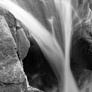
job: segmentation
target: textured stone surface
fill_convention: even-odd
[[[25,58],[28,52],[30,45],[30,44],[27,37],[26,36],[24,32],[24,29],[22,28],[20,30],[19,28],[17,35],[18,39],[18,43],[17,47],[18,45],[19,54],[19,58],[22,60]]]
[[[3,69],[3,70],[0,71],[0,81],[7,83],[16,83],[23,82],[25,80],[25,76],[22,68],[21,65],[20,61],[17,59],[12,59],[8,60],[8,62],[6,64],[2,65]]]

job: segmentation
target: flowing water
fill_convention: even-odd
[[[26,11],[11,1],[9,0],[0,0],[0,6],[1,6],[6,9],[8,10],[19,20],[27,27],[30,33],[30,35],[33,34],[39,44],[41,48],[47,55],[52,62],[55,66],[56,71],[57,71],[59,76],[63,76],[61,74],[61,70],[63,66],[65,74],[64,77],[65,75],[65,92],[78,92],[77,88],[74,81],[72,74],[69,67],[70,67],[69,64],[69,53],[71,38],[72,27],[71,24],[72,26],[71,11],[71,2],[68,0],[54,0],[56,6],[61,15],[61,18],[65,20],[63,20],[64,30],[63,30],[65,34],[64,38],[65,40],[65,57],[60,46],[57,41],[55,37],[53,37],[53,34],[52,34],[46,29],[42,26],[40,22],[38,22],[32,15],[30,11],[30,14]],[[59,4],[60,6],[60,7],[58,6]]]

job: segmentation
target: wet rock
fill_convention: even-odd
[[[18,42],[17,40],[18,45],[17,43],[19,54],[19,56],[20,60],[23,60],[26,56],[28,52],[30,45],[30,44],[25,34],[23,29],[22,28],[17,31]]]

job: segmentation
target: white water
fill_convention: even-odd
[[[71,12],[71,6],[69,1],[65,1],[64,3],[63,1],[63,5],[62,9],[64,10],[63,12],[64,26],[65,31],[64,29],[65,33],[65,81],[66,79],[65,84],[65,92],[78,92],[75,85],[75,82],[74,82],[72,74],[70,70],[70,65],[69,67],[70,63],[69,65],[70,61],[69,63],[70,58],[69,55],[70,44],[71,38],[72,27],[71,24],[72,26]]]
[[[72,26],[71,27],[72,23],[71,15],[71,11],[72,7],[71,9],[71,4],[70,0],[62,0],[62,2],[60,1],[56,2],[58,1],[55,0],[56,6],[59,12],[61,17],[63,20],[64,30],[63,30],[65,33],[65,92],[79,92],[79,91],[76,85],[72,74],[70,70],[70,67],[69,64],[70,66],[69,62],[70,64],[69,59],[70,61],[69,53],[71,40]]]
[[[53,38],[53,34],[49,33],[49,31],[44,28],[32,15],[30,12],[30,14],[21,8],[19,6],[8,0],[0,0],[0,5],[4,8],[8,10],[19,20],[29,29],[30,34],[33,34],[37,40],[37,41],[43,50],[48,56],[51,60],[52,62],[55,66],[58,72],[59,76],[63,76],[61,74],[62,65],[64,66],[65,70],[65,80],[66,78],[65,85],[65,92],[78,92],[77,88],[75,84],[74,80],[69,67],[69,50],[71,38],[71,33],[72,29],[71,24],[72,24],[71,15],[71,8],[70,1],[65,0],[64,2],[64,0],[56,2],[58,1],[54,0],[56,4],[58,10],[59,8],[60,10],[59,9],[59,13],[61,9],[62,8],[62,10],[62,13],[60,13],[62,17],[62,18],[66,19],[64,20],[63,21],[65,36],[65,59],[63,53],[62,54],[62,50],[59,45],[55,38],[54,36]],[[61,6],[59,7],[57,5],[57,4],[59,5]],[[64,7],[61,7],[62,5],[64,5],[62,6]]]

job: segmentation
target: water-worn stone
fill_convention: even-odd
[[[10,62],[3,65],[1,66],[5,69],[4,70],[0,70],[0,81],[7,83],[16,83],[23,82],[25,79],[25,75],[22,68],[19,60],[17,59],[11,59],[7,62]]]

